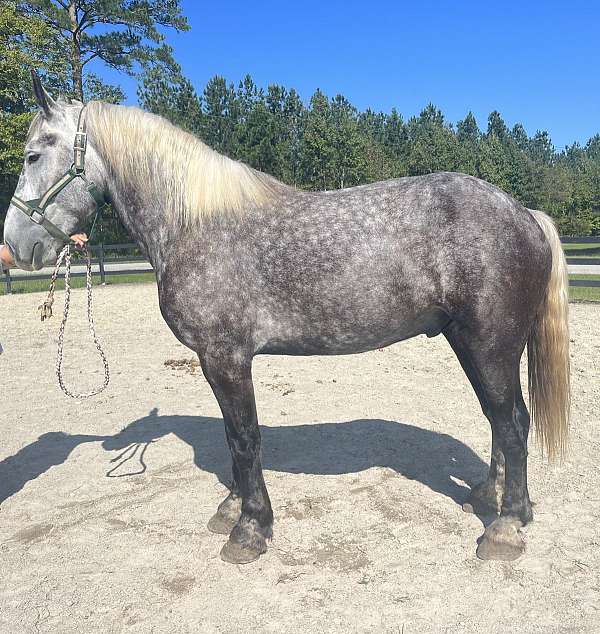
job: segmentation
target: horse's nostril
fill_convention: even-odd
[[[44,249],[43,244],[40,242],[36,242],[33,246],[31,253],[31,263],[35,271],[43,267],[43,261]]]

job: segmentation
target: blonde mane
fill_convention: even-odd
[[[214,151],[194,136],[178,128],[162,118],[133,107],[115,106],[98,102],[90,102],[87,107],[88,128],[91,132],[95,146],[111,170],[123,181],[138,189],[155,192],[156,197],[164,203],[165,213],[181,225],[192,224],[205,217],[221,212],[241,213],[248,208],[265,204],[271,196],[270,177]]]

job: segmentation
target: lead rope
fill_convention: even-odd
[[[89,398],[98,394],[106,388],[110,380],[109,367],[105,354],[97,338],[93,321],[91,256],[89,249],[85,248],[87,264],[86,278],[88,327],[96,348],[104,366],[104,381],[102,385],[88,393],[73,393],[65,385],[63,378],[63,358],[64,334],[69,312],[71,287],[70,282],[71,256],[71,245],[67,244],[59,254],[51,280],[49,292],[46,300],[39,306],[41,321],[51,317],[56,282],[59,271],[64,259],[65,269],[65,296],[63,316],[58,337],[58,349],[56,365],[56,372],[59,385],[64,394],[75,399],[82,399]]]

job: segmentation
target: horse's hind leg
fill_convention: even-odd
[[[463,510],[481,515],[491,515],[500,513],[501,506],[504,489],[504,458],[494,425],[491,425],[492,433],[492,441],[490,465],[486,479],[473,487],[468,497],[463,504]],[[473,363],[469,349],[470,341],[467,333],[457,327],[456,323],[451,322],[443,333],[454,351],[478,398],[483,411],[487,416],[485,392],[478,370]]]
[[[206,352],[200,358],[203,371],[216,397],[222,412],[228,441],[234,465],[234,483],[232,493],[219,507],[225,520],[232,520],[241,496],[241,513],[230,532],[229,539],[221,551],[221,558],[230,563],[247,563],[256,559],[267,550],[266,540],[271,537],[273,516],[270,502],[263,477],[260,456],[260,437],[251,374],[251,359],[238,350],[230,352],[221,346]]]
[[[518,532],[519,527],[528,523],[533,517],[532,509],[527,486],[527,443],[530,421],[529,414],[522,399],[520,385],[515,385],[512,395],[500,398],[492,399],[490,407],[490,417],[505,458],[505,485],[501,508],[500,517],[487,527],[477,549],[477,556],[483,559],[491,559],[510,560],[515,559],[524,552],[524,544]]]
[[[476,377],[476,390],[484,412],[491,424],[497,447],[504,457],[504,489],[499,518],[487,527],[477,550],[478,556],[485,559],[515,559],[524,551],[524,545],[517,529],[532,519],[532,511],[527,486],[527,441],[529,429],[529,416],[522,397],[518,369],[523,346],[506,341],[488,332],[483,335],[451,325],[446,335],[459,357],[464,368],[466,359],[470,374]],[[498,483],[498,472],[492,473],[496,487]],[[499,465],[496,459],[496,470]]]
[[[492,425],[492,442],[490,466],[488,472],[487,478],[473,487],[468,497],[463,504],[463,510],[468,513],[474,513],[480,515],[491,515],[500,513],[504,489],[504,456],[495,437],[494,427]]]

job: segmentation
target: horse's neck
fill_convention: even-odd
[[[161,262],[164,262],[169,244],[173,245],[177,238],[173,224],[168,222],[165,216],[163,202],[148,190],[144,191],[130,190],[125,186],[118,184],[114,184],[110,187],[110,196],[112,205],[129,234],[134,240],[146,253],[155,271],[160,271]]]

